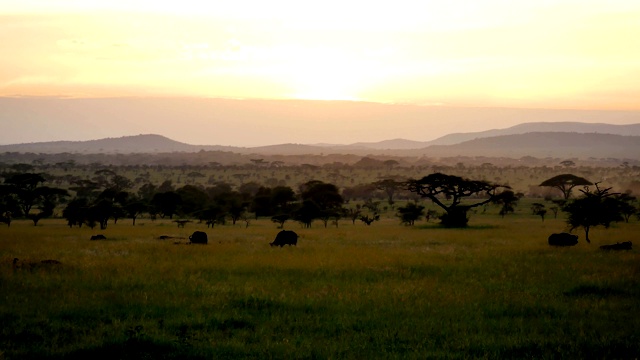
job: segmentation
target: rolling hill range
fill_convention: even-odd
[[[221,150],[222,151],[231,151],[238,148],[219,146],[198,146],[179,142],[160,135],[150,134],[142,134],[144,135],[126,136],[118,138],[106,138],[97,140],[79,141],[63,141],[47,142],[27,143],[11,145],[0,145],[0,152],[63,153],[79,153],[83,154],[100,153],[120,153],[124,154],[131,153],[156,153],[179,152],[197,152],[202,150],[209,151]]]
[[[59,153],[92,154],[165,153],[178,152],[191,153],[203,151],[222,151],[242,154],[271,155],[312,155],[329,154],[380,155],[423,157],[477,156],[519,158],[525,156],[541,158],[610,158],[640,160],[640,124],[620,125],[581,123],[526,123],[505,129],[493,130],[476,133],[451,134],[429,142],[422,142],[400,139],[390,140],[373,143],[358,143],[347,145],[319,145],[285,144],[249,148],[211,145],[194,145],[178,142],[163,136],[150,134],[85,141],[65,141],[30,143],[0,146],[0,153],[11,152],[44,154]]]
[[[427,147],[433,145],[452,145],[476,139],[508,135],[515,135],[538,132],[588,133],[621,135],[628,136],[640,136],[640,124],[617,125],[597,123],[567,122],[534,122],[530,123],[525,123],[503,129],[496,129],[479,132],[459,133],[455,133],[446,135],[431,141],[423,142],[401,139],[388,140],[374,143],[356,143],[351,146],[376,149],[414,149]]]

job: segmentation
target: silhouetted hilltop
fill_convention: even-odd
[[[520,158],[526,156],[541,158],[551,157],[568,158],[597,158],[640,159],[640,136],[627,136],[608,134],[586,133],[535,132],[523,134],[496,136],[476,139],[453,145],[433,145],[415,152],[434,156],[448,156],[453,153],[458,155],[475,156]]]
[[[617,125],[598,123],[566,122],[533,122],[520,124],[509,128],[489,130],[480,132],[462,133],[457,133],[446,135],[437,139],[427,142],[426,145],[452,145],[479,138],[484,138],[508,135],[524,134],[528,133],[553,132],[591,133],[608,134],[632,136],[640,136],[640,124]]]
[[[197,152],[202,150],[209,151],[231,149],[223,146],[208,146],[192,145],[176,141],[160,135],[150,134],[142,134],[134,136],[125,136],[117,138],[107,138],[95,140],[81,141],[61,141],[17,144],[13,145],[0,145],[0,152],[21,152],[44,153],[103,153],[107,154],[114,153],[155,153],[178,152]]]
[[[13,152],[43,154],[129,154],[133,153],[150,154],[182,152],[183,153],[195,153],[205,151],[214,151],[256,156],[267,155],[301,156],[306,155],[332,155],[345,154],[361,156],[376,155],[415,157],[431,157],[436,158],[457,156],[518,158],[526,156],[541,158],[608,158],[640,160],[640,136],[626,136],[614,134],[567,132],[528,132],[523,134],[516,134],[485,137],[475,135],[474,139],[451,145],[432,145],[424,146],[424,143],[399,139],[373,143],[360,143],[349,145],[320,145],[286,144],[248,148],[223,146],[193,145],[178,142],[163,136],[151,134],[85,141],[63,141],[9,145],[0,145],[0,153]],[[595,126],[582,129],[599,129],[603,131],[628,131],[632,134],[640,125],[626,125],[586,124]],[[548,125],[524,124],[518,129],[522,131],[539,128],[555,128]],[[564,125],[558,127],[567,126],[574,129],[578,124]],[[492,133],[485,131],[483,135]],[[510,128],[505,130],[516,131]]]
[[[591,133],[608,134],[632,136],[640,136],[640,124],[618,125],[598,123],[568,122],[532,122],[517,125],[503,129],[493,129],[480,132],[458,133],[449,134],[434,140],[422,142],[403,139],[396,139],[377,142],[361,143],[352,144],[351,146],[375,149],[415,149],[422,148],[433,145],[452,145],[462,143],[466,141],[482,138],[487,138],[499,136],[546,132],[579,133]]]

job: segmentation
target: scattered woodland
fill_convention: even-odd
[[[517,358],[637,358],[640,354],[639,256],[630,243],[636,242],[639,225],[637,196],[640,192],[640,167],[614,159],[596,163],[574,159],[533,159],[469,158],[425,159],[343,155],[262,157],[210,152],[147,155],[0,154],[0,294],[0,359],[58,359],[115,358],[119,359],[304,358],[386,359]],[[297,246],[269,247],[281,227],[299,234]],[[579,236],[574,247],[549,246],[548,235],[567,231]],[[189,244],[188,238],[196,230],[208,234],[208,245]],[[619,243],[630,245],[622,250],[602,250]]]
[[[73,224],[107,227],[108,220],[131,219],[135,225],[136,218],[178,218],[225,224],[228,219],[234,224],[241,219],[280,216],[295,220],[294,211],[312,196],[304,192],[325,191],[312,189],[314,183],[324,184],[331,187],[339,213],[332,212],[332,221],[351,216],[357,219],[368,209],[372,212],[363,216],[374,217],[383,211],[394,210],[396,203],[417,202],[425,199],[424,195],[407,189],[406,181],[438,173],[499,186],[509,190],[518,199],[524,198],[557,213],[558,204],[553,201],[567,196],[555,186],[539,186],[546,180],[562,174],[571,174],[588,181],[584,185],[598,184],[616,194],[624,194],[627,204],[636,207],[635,195],[640,193],[640,168],[623,163],[612,167],[599,167],[579,165],[574,160],[563,160],[553,166],[500,166],[489,162],[467,164],[461,161],[449,166],[446,162],[428,162],[418,165],[384,157],[362,157],[352,164],[334,162],[317,165],[306,163],[291,165],[286,157],[281,160],[268,161],[252,158],[244,165],[224,165],[213,160],[205,165],[116,165],[99,162],[84,164],[72,160],[50,162],[54,158],[37,158],[28,163],[0,163],[0,173],[4,183],[2,187],[2,214],[11,213],[13,218],[31,218],[35,224],[44,217],[65,217]],[[75,210],[87,215],[86,208],[101,208],[105,213],[90,221],[71,219],[67,216]],[[469,198],[487,195],[483,192],[464,195]],[[137,154],[118,156],[137,159]],[[435,215],[437,209],[432,209],[430,215]],[[194,153],[195,158],[204,153]],[[574,195],[578,195],[579,186]]]

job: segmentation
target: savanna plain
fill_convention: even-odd
[[[502,218],[494,209],[473,215],[467,229],[443,229],[431,221],[405,227],[390,213],[370,226],[344,220],[338,226],[302,228],[295,222],[284,225],[300,235],[298,246],[269,247],[279,229],[267,219],[244,224],[210,227],[193,221],[181,229],[169,220],[139,219],[135,226],[124,220],[103,229],[69,228],[63,219],[43,219],[37,227],[25,219],[0,227],[0,359],[84,358],[139,359],[286,358],[406,359],[411,358],[638,358],[640,354],[640,256],[636,250],[613,252],[599,251],[598,245],[636,240],[640,229],[638,221],[614,223],[609,229],[597,228],[591,231],[592,244],[585,243],[581,232],[579,245],[568,248],[549,247],[547,236],[567,229],[562,214],[542,220],[524,209]],[[210,240],[208,245],[186,245],[184,240],[195,230],[206,231]],[[102,232],[108,240],[90,241],[90,236]],[[31,266],[13,267],[14,257]],[[61,264],[40,263],[51,258]],[[164,234],[178,239],[158,240]]]

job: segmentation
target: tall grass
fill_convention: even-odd
[[[637,333],[640,323],[640,257],[636,250],[610,253],[598,251],[598,244],[635,240],[640,224],[619,224],[608,230],[596,229],[592,245],[581,242],[573,248],[550,248],[546,243],[547,236],[564,228],[562,220],[545,220],[520,214],[503,218],[491,213],[474,215],[468,229],[443,229],[433,225],[406,227],[388,217],[369,226],[344,222],[338,227],[301,229],[291,223],[287,226],[300,234],[299,247],[270,248],[268,244],[278,231],[270,221],[254,221],[250,227],[218,226],[212,230],[196,223],[179,230],[173,223],[158,221],[134,227],[124,221],[105,229],[106,241],[87,240],[97,231],[65,227],[61,220],[42,221],[43,227],[17,221],[9,228],[0,228],[0,359],[109,357],[116,358],[546,358],[637,358],[640,354],[640,340]],[[187,240],[157,240],[160,234],[186,238],[194,230],[205,230],[209,236],[209,246],[173,244]],[[33,265],[46,258],[61,261],[61,265],[12,268],[13,257]]]

